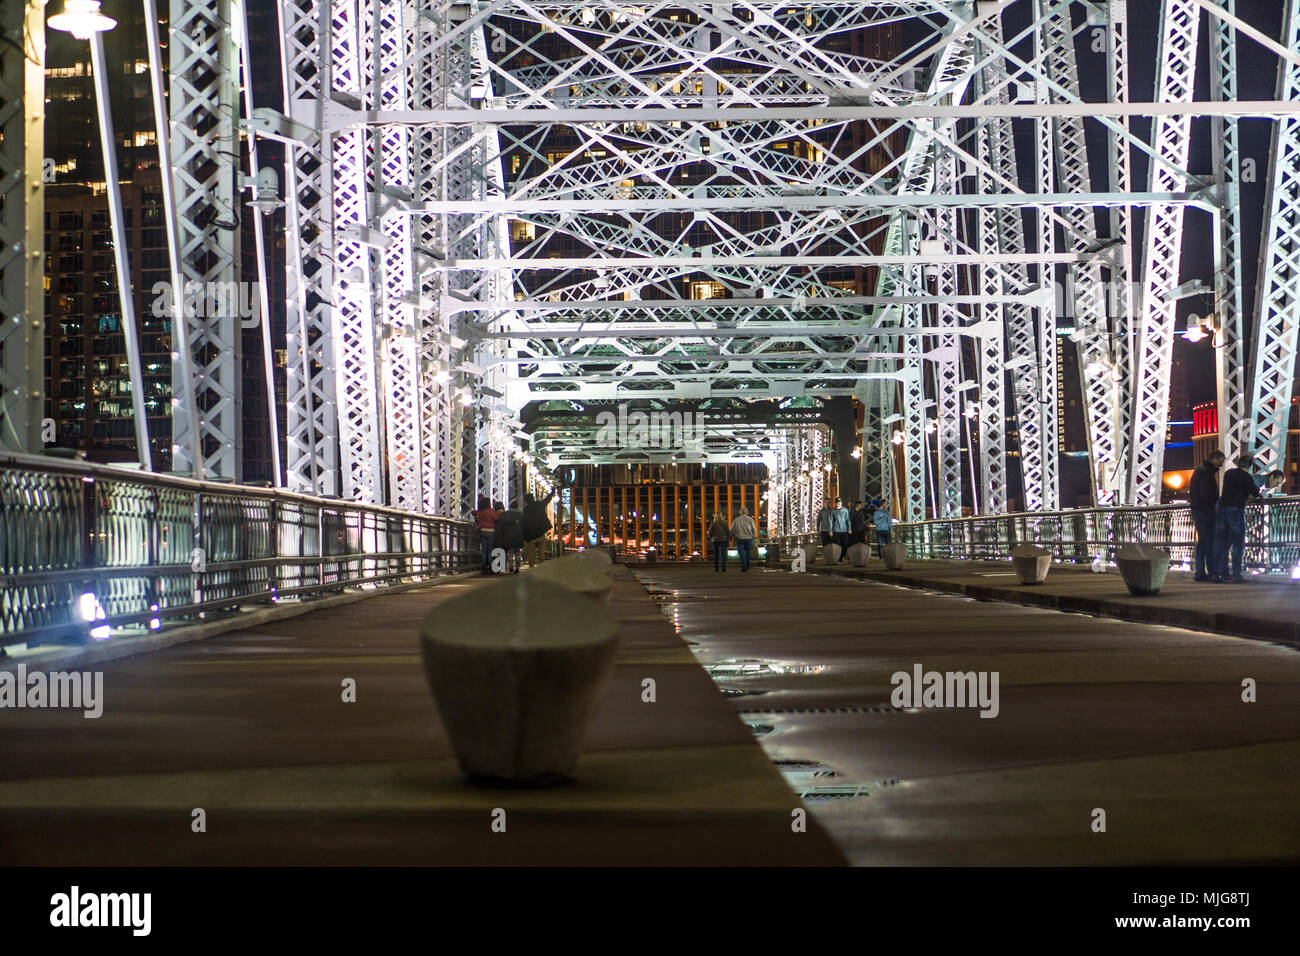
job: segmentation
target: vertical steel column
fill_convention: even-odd
[[[159,155],[171,290],[170,297],[173,344],[173,395],[171,406],[173,420],[183,413],[187,419],[186,434],[192,445],[181,455],[193,467],[193,477],[203,479],[202,457],[196,453],[192,444],[200,434],[198,410],[194,401],[179,396],[194,396],[194,382],[192,366],[192,346],[189,339],[189,325],[185,316],[184,274],[181,266],[175,192],[175,177],[172,160],[170,127],[161,60],[162,46],[155,0],[143,0],[143,7],[156,138]],[[173,471],[178,470],[173,459]]]
[[[324,113],[332,66],[328,51],[329,33],[327,10],[316,0],[279,0],[279,37],[285,114],[305,131],[301,142],[286,142],[286,373],[286,483],[290,490],[323,495],[339,495],[340,489],[337,403],[335,399],[334,351],[331,330],[333,267],[328,251],[331,181],[329,165],[321,160],[330,140],[324,130]]]
[[[1246,451],[1255,454],[1263,471],[1284,468],[1289,417],[1296,370],[1298,337],[1300,333],[1300,119],[1292,115],[1275,121],[1271,153],[1268,203],[1261,256],[1252,350],[1251,419],[1253,446]],[[1291,61],[1282,62],[1278,82],[1278,99],[1300,102],[1300,67]],[[1290,50],[1300,49],[1300,0],[1287,0],[1282,43]]]
[[[238,156],[237,120],[239,113],[237,52],[232,29],[233,12],[230,0],[170,0],[169,26],[171,143],[180,259],[186,287],[174,294],[185,295],[194,393],[183,392],[184,374],[177,361],[173,363],[173,392],[181,406],[173,405],[173,469],[180,471],[196,470],[188,455],[201,456],[204,476],[242,480],[241,338],[238,314],[239,250],[239,215],[236,203]],[[190,436],[187,404],[193,402],[198,412],[199,436]],[[203,308],[188,308],[192,294]]]
[[[1250,414],[1250,367],[1247,360],[1245,331],[1241,197],[1241,157],[1239,123],[1236,117],[1213,117],[1212,126],[1213,167],[1218,191],[1218,207],[1215,217],[1219,241],[1212,244],[1214,261],[1217,340],[1211,343],[1215,347],[1218,418],[1220,446],[1230,460],[1238,457],[1249,443]],[[1233,102],[1237,100],[1237,30],[1230,22],[1211,16],[1212,29],[1210,58],[1211,94],[1214,101]],[[1229,14],[1236,14],[1236,0],[1221,0],[1220,4]]]
[[[1115,249],[1108,268],[1111,293],[1107,298],[1110,317],[1109,346],[1104,353],[1091,353],[1081,349],[1080,360],[1084,366],[1086,399],[1090,411],[1089,434],[1097,505],[1114,505],[1127,499],[1131,467],[1132,397],[1136,382],[1133,337],[1137,330],[1135,275],[1137,267],[1133,208],[1120,204],[1109,210],[1109,237]],[[1129,68],[1127,0],[1110,0],[1107,56],[1108,100],[1117,103],[1129,102]],[[1110,192],[1128,193],[1132,187],[1132,160],[1129,143],[1113,126],[1107,131],[1106,174]],[[1128,117],[1117,120],[1124,133],[1130,128]]]
[[[977,341],[980,400],[978,406],[980,446],[980,482],[983,492],[980,513],[997,514],[1006,512],[1009,498],[1007,475],[1005,372],[1005,307],[991,302],[979,307],[979,318],[991,325]],[[1000,253],[997,210],[983,207],[978,213],[978,249],[983,256]],[[1004,279],[1003,269],[982,264],[978,270],[982,292],[990,299],[1011,291]],[[979,147],[985,163],[995,164],[993,132],[987,123],[979,132]],[[987,187],[987,176],[982,169],[977,177],[977,187],[982,193]],[[986,89],[981,91],[981,97],[988,97]]]
[[[385,126],[378,134],[378,149],[370,159],[377,190],[373,227],[387,241],[380,254],[382,271],[380,313],[380,359],[383,387],[383,434],[386,442],[387,490],[390,506],[419,512],[424,506],[424,458],[421,453],[420,359],[415,340],[422,306],[433,303],[421,298],[416,288],[415,224],[402,205],[413,198],[411,165],[417,158],[413,142],[419,133],[404,126]],[[411,88],[420,84],[415,10],[403,0],[380,0],[374,47],[376,98],[383,109],[409,109]]]
[[[1159,503],[1168,416],[1169,385],[1176,304],[1170,293],[1178,286],[1185,206],[1181,205],[1156,205],[1147,210],[1141,309],[1134,358],[1136,362],[1131,449],[1130,504]],[[1201,10],[1196,0],[1163,0],[1158,59],[1157,100],[1161,102],[1187,102],[1193,99],[1196,67],[1196,53]],[[1185,192],[1190,179],[1186,172],[1191,130],[1190,116],[1160,116],[1153,119],[1153,147],[1168,164],[1151,162],[1150,189],[1154,192]]]
[[[384,503],[382,433],[375,326],[377,253],[389,244],[371,230],[376,186],[368,160],[378,149],[379,131],[363,128],[345,128],[331,134],[323,157],[330,159],[332,183],[331,247],[334,276],[331,334],[335,353],[335,393],[338,400],[342,496],[369,503]],[[325,94],[334,101],[353,108],[375,108],[373,46],[379,25],[374,0],[337,0],[331,7],[330,27],[331,83]]]
[[[0,11],[0,27],[6,42],[0,43],[0,450],[37,454],[43,447],[42,422],[44,414],[44,197],[42,173],[44,152],[44,89],[45,43],[44,0],[5,0]]]

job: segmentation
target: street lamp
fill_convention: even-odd
[[[80,40],[88,40],[98,33],[106,32],[116,26],[117,20],[100,13],[101,0],[65,0],[63,12],[50,17],[47,25],[54,30],[68,33]]]
[[[128,361],[138,458],[142,470],[151,471],[152,465],[145,405],[145,389],[142,371],[132,283],[128,260],[124,217],[102,39],[102,34],[117,25],[115,20],[100,13],[100,0],[65,0],[63,12],[50,18],[48,24],[53,29],[69,33],[78,39],[89,41],[99,123],[115,263],[118,281],[118,297]]]

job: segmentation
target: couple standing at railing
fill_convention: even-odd
[[[1254,460],[1249,456],[1241,456],[1236,461],[1236,466],[1224,473],[1221,487],[1217,476],[1227,460],[1223,451],[1214,450],[1194,472],[1189,487],[1189,505],[1196,532],[1195,561],[1195,580],[1217,583],[1246,583],[1241,573],[1245,542],[1245,504],[1252,498],[1262,498],[1262,493],[1253,476]],[[1283,473],[1276,471],[1266,477],[1266,489],[1277,489],[1282,483]]]

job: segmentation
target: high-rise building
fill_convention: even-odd
[[[110,228],[99,124],[88,44],[63,32],[46,32],[46,416],[55,422],[55,445],[80,450],[95,461],[134,461],[137,455],[130,380]],[[152,464],[160,472],[171,469],[172,319],[158,303],[162,284],[171,285],[157,142],[142,7],[124,5],[111,11],[119,25],[103,37],[132,284],[138,324]],[[244,480],[263,481],[273,477],[261,329],[245,328],[241,344]],[[278,405],[284,407],[285,309],[283,211],[266,217],[269,316]],[[254,61],[254,104],[280,108],[278,63],[265,54]],[[240,205],[241,274],[245,282],[257,282],[252,207]],[[250,30],[265,37],[278,29],[274,2],[258,0],[249,9]],[[283,150],[276,143],[260,143],[259,163],[282,174]],[[166,29],[163,25],[161,63],[167,69]],[[279,442],[284,449],[284,413],[279,414]]]

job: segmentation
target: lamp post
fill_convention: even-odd
[[[50,28],[71,34],[78,39],[89,41],[108,201],[121,318],[126,344],[138,456],[141,468],[151,472],[152,464],[144,399],[144,388],[133,291],[129,267],[123,210],[102,40],[102,34],[116,25],[115,20],[100,13],[100,0],[65,0],[64,11],[51,17],[48,22]]]

